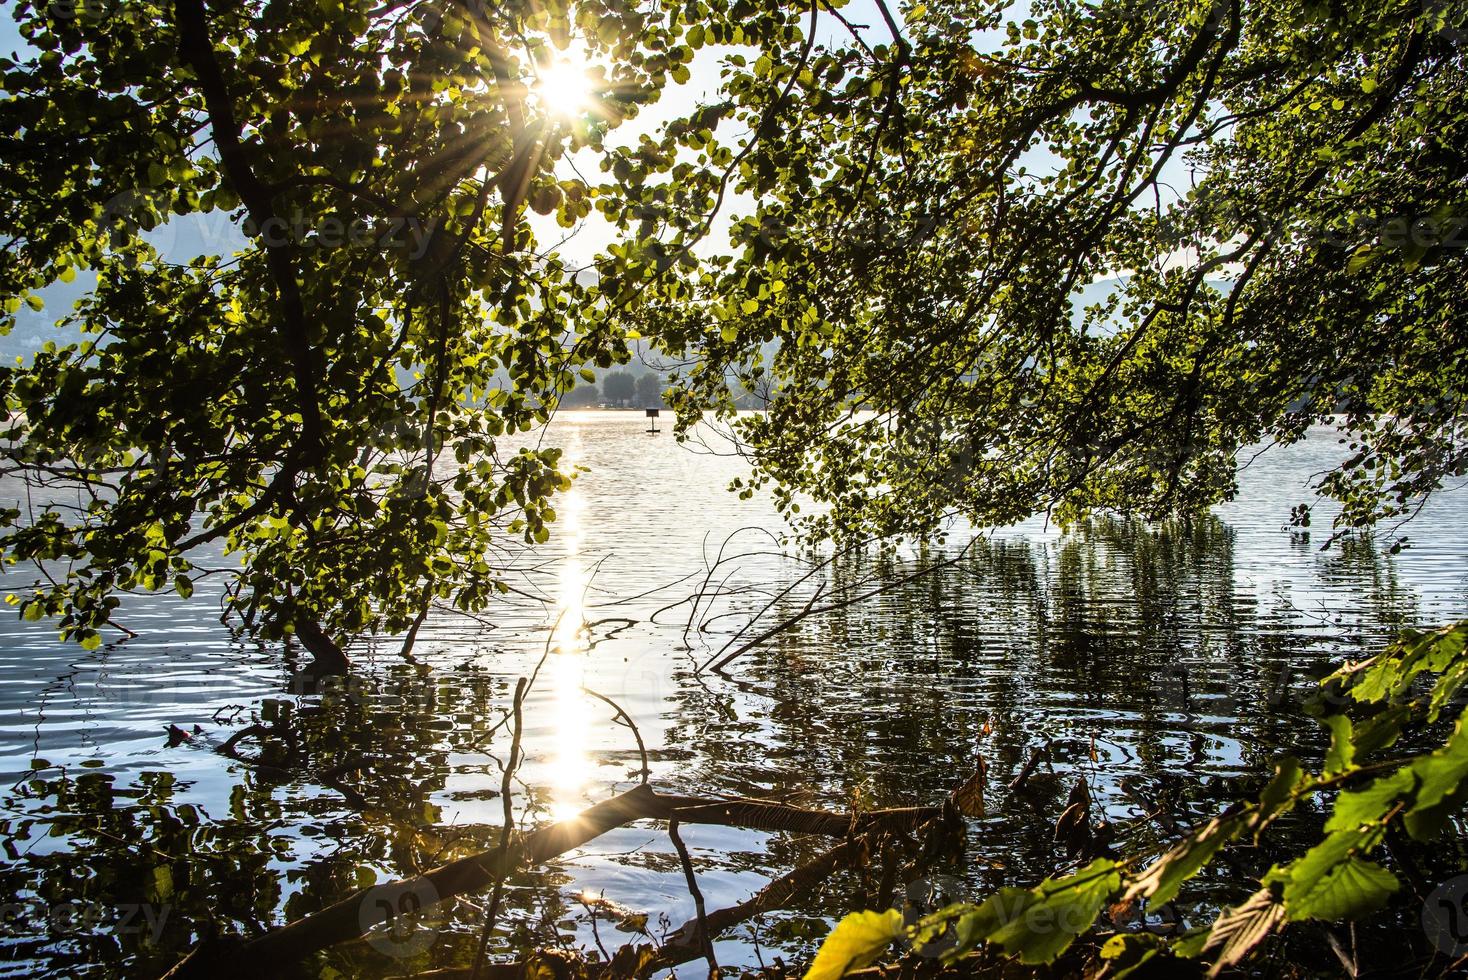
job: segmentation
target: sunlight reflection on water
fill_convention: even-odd
[[[511,791],[514,820],[529,830],[635,786],[641,755],[631,732],[587,688],[614,700],[639,727],[656,789],[697,796],[785,796],[840,811],[858,794],[876,807],[939,801],[979,752],[993,769],[990,816],[974,825],[960,875],[970,894],[1032,882],[1056,869],[1052,823],[1080,775],[1114,824],[1153,832],[1120,780],[1167,804],[1179,823],[1206,821],[1285,752],[1319,745],[1314,722],[1295,710],[1315,667],[1362,656],[1397,626],[1468,616],[1468,493],[1431,501],[1401,555],[1366,539],[1323,551],[1281,527],[1309,477],[1346,452],[1332,429],[1312,428],[1309,441],[1266,455],[1241,475],[1239,496],[1190,528],[1144,528],[1101,519],[1064,532],[1039,520],[982,536],[968,561],[820,616],[743,655],[727,677],[693,673],[780,590],[807,574],[802,556],[767,539],[782,524],[768,498],[741,499],[724,488],[747,473],[738,459],[650,435],[641,413],[573,412],[502,447],[555,445],[590,471],[556,501],[553,535],[511,567],[511,591],[474,619],[438,611],[423,624],[413,665],[402,661],[396,636],[357,645],[351,697],[302,697],[289,678],[298,654],[232,634],[218,623],[221,578],[200,579],[194,601],[130,595],[125,620],[144,636],[89,652],[56,643],[54,624],[0,620],[0,770],[11,789],[0,822],[0,882],[12,896],[79,894],[109,906],[135,902],[154,879],[138,855],[177,854],[165,936],[106,934],[88,946],[27,918],[0,937],[0,975],[161,975],[209,928],[243,933],[337,901],[367,875],[399,879],[499,840],[508,727],[501,725],[517,680],[541,669],[524,706],[523,762]],[[517,956],[551,929],[590,949],[596,938],[577,898],[604,895],[632,911],[681,922],[694,914],[677,856],[659,828],[637,823],[608,833],[506,891],[505,922],[492,941],[495,956]],[[730,907],[826,843],[802,836],[691,826],[684,831],[709,908]],[[391,961],[366,944],[345,944],[329,961],[340,974],[373,978],[464,965],[482,929],[483,907],[464,902],[422,962]],[[759,943],[787,959],[811,953],[812,921],[831,919],[867,899],[856,880],[809,897],[760,924]],[[268,777],[215,751],[233,732],[285,717],[300,753],[289,778]],[[870,579],[903,576],[918,558],[909,550],[891,560],[869,555],[835,567],[820,586],[858,594]],[[1036,746],[1050,744],[1053,762],[1022,799],[1002,789]],[[744,967],[758,960],[749,937],[730,935],[717,946],[721,964]],[[802,613],[814,587],[784,597],[758,625]],[[24,500],[23,488],[0,477],[0,501]],[[202,731],[173,745],[164,726]],[[322,772],[362,765],[327,787]]]
[[[584,597],[589,582],[580,554],[583,535],[585,499],[575,484],[559,501],[558,523],[565,542],[566,554],[559,573],[557,600],[557,618],[547,656],[554,720],[554,753],[551,768],[551,816],[558,821],[573,818],[585,805],[585,792],[591,775],[588,754],[588,707],[583,689],[588,642],[584,611]],[[566,445],[565,460],[569,468],[578,464],[581,454],[580,427],[572,429]]]

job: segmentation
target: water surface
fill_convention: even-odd
[[[1239,498],[1192,525],[1151,528],[1103,520],[1064,533],[1039,521],[981,535],[959,561],[861,603],[813,617],[735,661],[727,676],[695,672],[781,590],[807,575],[814,557],[781,549],[772,507],[725,491],[740,461],[648,434],[640,414],[564,413],[546,438],[589,469],[563,502],[552,542],[516,563],[515,594],[479,619],[436,613],[422,629],[411,665],[388,639],[359,644],[350,688],[326,697],[296,693],[293,651],[251,642],[219,624],[218,592],[205,580],[192,601],[140,597],[119,617],[141,637],[91,652],[57,644],[47,626],[0,619],[0,844],[7,908],[0,965],[3,975],[144,976],[160,973],[207,930],[258,933],[372,883],[406,876],[497,840],[508,728],[496,730],[517,680],[543,664],[525,707],[525,762],[513,785],[515,813],[525,828],[566,816],[637,783],[636,741],[588,688],[616,701],[639,725],[657,789],[694,794],[781,796],[832,809],[935,803],[984,757],[991,773],[987,816],[971,823],[967,856],[944,869],[960,892],[1029,882],[1066,866],[1050,828],[1075,780],[1084,780],[1128,847],[1168,833],[1142,812],[1164,808],[1178,824],[1204,818],[1312,735],[1298,703],[1312,676],[1343,657],[1365,655],[1400,626],[1468,616],[1468,495],[1439,497],[1406,530],[1412,546],[1395,556],[1371,541],[1348,541],[1328,551],[1281,529],[1310,476],[1341,455],[1332,431],[1320,427],[1305,444],[1266,453],[1242,473]],[[596,946],[585,898],[597,895],[675,928],[694,912],[674,853],[662,828],[643,822],[513,880],[493,949],[501,957],[554,941]],[[683,828],[709,907],[732,904],[830,842],[712,827]],[[759,921],[718,943],[721,964],[749,964],[808,953],[831,918],[872,894],[871,874],[844,874],[791,911]],[[468,962],[484,909],[480,898],[454,903],[431,941],[353,943],[309,968],[324,975],[390,976]],[[780,597],[744,637],[803,610],[816,587],[824,597],[855,594],[955,553],[969,538],[954,534],[943,546],[837,561]],[[212,749],[251,722],[272,728],[259,767],[226,760]],[[1027,795],[1008,794],[1002,786],[1038,746],[1047,752]],[[600,912],[597,933],[608,948],[632,938]],[[1202,886],[1226,898],[1245,883],[1223,876]],[[170,747],[166,725],[200,733]]]

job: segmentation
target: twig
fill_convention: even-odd
[[[500,844],[500,852],[508,854],[513,830],[512,779],[518,763],[523,725],[522,703],[529,682],[523,677],[518,680],[512,707],[514,723],[510,752],[504,769],[502,781],[503,821]],[[471,980],[478,980],[485,956],[489,938],[496,921],[502,897],[505,874],[501,873],[496,877],[490,904],[482,930],[471,974]]]
[[[1028,780],[1049,747],[1049,741],[1044,746],[1033,748],[1028,759],[1008,785],[1009,792],[1018,792],[1023,790]]]
[[[882,584],[876,588],[854,596],[816,608],[808,606],[800,613],[779,623],[742,645],[712,664],[712,669],[717,672],[722,670],[736,658],[774,636],[791,628],[808,616],[842,609],[907,584],[940,569],[956,564],[965,557],[977,539],[973,540],[956,554],[950,558],[932,563],[899,579]],[[711,666],[706,663],[703,668]]]
[[[676,817],[669,822],[668,834],[679,856],[688,889],[694,901],[697,933],[696,941],[702,946],[703,954],[709,965],[709,977],[713,980],[719,976],[719,968],[715,955],[706,917],[704,899],[698,886],[688,851],[678,832],[679,823]]]
[[[611,699],[589,688],[583,686],[581,691],[605,703],[614,709],[616,715],[632,732],[636,741],[641,761],[641,784],[647,784],[650,772],[647,752],[639,730],[628,713]]]
[[[594,940],[602,956],[604,961],[609,961],[611,957],[603,943],[600,937],[597,922],[597,912],[596,905],[586,901],[584,897],[579,898],[580,903],[587,911],[589,915],[591,928]]]

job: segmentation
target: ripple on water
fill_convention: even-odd
[[[291,691],[288,658],[224,630],[207,581],[191,604],[143,597],[124,604],[122,619],[144,638],[89,653],[55,644],[51,628],[7,619],[0,627],[0,771],[18,788],[7,798],[0,872],[13,894],[79,895],[103,904],[166,899],[176,910],[158,943],[47,938],[43,929],[8,938],[4,953],[34,971],[140,973],[176,958],[198,921],[277,922],[377,879],[400,875],[496,838],[507,731],[483,737],[502,717],[517,678],[535,669],[560,610],[566,611],[525,712],[525,761],[513,788],[516,811],[544,821],[636,783],[633,737],[583,686],[613,699],[637,720],[658,785],[686,793],[791,794],[808,805],[907,805],[934,801],[984,757],[991,769],[991,812],[972,832],[968,888],[1025,882],[1054,869],[1047,810],[1084,777],[1115,821],[1138,816],[1137,792],[1171,800],[1183,820],[1219,805],[1196,786],[1256,775],[1281,748],[1298,745],[1308,724],[1296,710],[1314,667],[1370,648],[1399,625],[1468,615],[1463,494],[1431,501],[1398,557],[1356,542],[1325,552],[1280,530],[1309,477],[1341,454],[1329,430],[1262,458],[1242,474],[1239,497],[1193,527],[1150,530],[1105,520],[1065,533],[1036,521],[985,535],[965,561],[873,600],[813,618],[736,662],[728,679],[690,670],[724,645],[741,622],[806,570],[759,529],[778,526],[770,505],[724,492],[740,463],[678,449],[669,435],[647,437],[640,415],[567,413],[549,435],[585,467],[555,538],[513,571],[518,593],[480,620],[437,614],[424,625],[417,648],[423,674],[399,661],[394,639],[357,644],[357,684],[342,696],[304,699]],[[583,890],[678,924],[693,911],[666,834],[640,825],[617,830],[516,884],[506,916],[527,924],[574,919],[577,939],[592,939],[576,896]],[[818,845],[786,836],[692,826],[684,830],[710,907],[737,902]],[[211,749],[254,719],[268,726],[284,717],[294,738],[241,744],[284,772],[224,760]],[[999,792],[1038,745],[1052,746],[1025,803]],[[343,972],[364,976],[410,972],[372,951],[343,952]],[[471,948],[478,914],[467,906],[446,924],[445,956]],[[776,918],[760,943],[798,953],[814,940]],[[718,601],[668,607],[707,579],[724,590]],[[775,603],[771,617],[800,613],[815,580]],[[751,962],[747,936],[719,943],[721,963]],[[848,584],[882,571],[879,559],[835,568]],[[790,921],[839,909],[836,893],[796,910]],[[166,725],[203,734],[170,747]],[[627,939],[602,921],[604,942]],[[333,787],[307,776],[336,770]],[[891,574],[912,566],[904,552]]]

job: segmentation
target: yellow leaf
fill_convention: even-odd
[[[847,914],[827,937],[803,980],[838,980],[848,972],[868,966],[896,939],[904,933],[903,917],[896,909],[883,912],[866,911]]]

